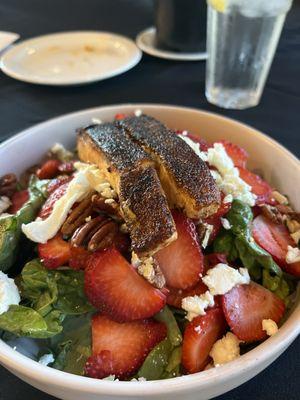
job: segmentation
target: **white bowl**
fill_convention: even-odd
[[[60,142],[68,146],[74,145],[76,128],[90,124],[93,117],[99,118],[103,121],[111,121],[116,113],[129,113],[139,109],[161,120],[173,128],[190,130],[208,140],[227,139],[244,147],[250,153],[250,167],[263,170],[266,178],[284,193],[288,193],[295,207],[300,210],[300,200],[298,185],[300,174],[300,164],[297,158],[283,147],[267,136],[248,126],[224,117],[194,109],[162,105],[132,104],[101,107],[78,112],[54,119],[30,128],[0,145],[0,168],[1,174],[8,172],[19,173],[39,160],[40,156],[55,142]],[[76,376],[43,366],[16,351],[0,340],[0,362],[15,375],[37,388],[61,399],[70,400],[110,400],[115,399],[130,400],[137,399],[180,400],[208,399],[226,392],[254,377],[271,363],[287,348],[300,332],[300,301],[278,333],[235,361],[221,367],[195,374],[162,381],[136,382],[111,382]],[[20,351],[27,352],[28,340]]]

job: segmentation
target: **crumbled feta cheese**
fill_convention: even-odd
[[[277,191],[273,191],[272,193],[272,197],[279,203],[284,205],[288,205],[289,202],[287,197],[283,195],[279,192]]]
[[[42,356],[40,358],[38,362],[41,364],[45,366],[47,366],[55,361],[54,357],[52,353],[48,353],[50,354],[45,354]]]
[[[207,159],[210,166],[217,167],[218,173],[211,171],[214,178],[221,191],[222,191],[227,195],[231,195],[235,198],[240,200],[251,206],[254,206],[256,197],[251,191],[251,187],[239,177],[239,171],[236,167],[235,169],[232,159],[228,156],[224,147],[221,143],[215,143],[213,147],[208,149],[207,155]]]
[[[136,117],[140,117],[142,114],[142,110],[140,109],[138,109],[134,111],[134,113]]]
[[[10,200],[7,196],[0,196],[0,214],[4,213],[11,205],[12,204]]]
[[[214,305],[214,299],[212,295],[208,290],[204,294],[197,296],[198,295],[185,297],[182,301],[182,308],[188,313],[186,317],[189,321],[190,321],[197,316],[206,314],[205,309]]]
[[[220,218],[221,222],[222,225],[225,230],[230,230],[232,226],[228,220],[229,219],[224,218]]]
[[[186,130],[184,130],[180,133],[184,136],[187,136],[188,135],[188,131]]]
[[[73,153],[66,149],[63,145],[59,143],[55,143],[50,150],[52,154],[53,154],[61,161],[65,161],[70,160],[74,157]]]
[[[205,231],[204,237],[201,244],[202,248],[206,249],[205,248],[207,247],[210,236],[214,228],[213,225],[207,224],[208,223],[203,223],[203,226],[204,224],[206,230]]]
[[[93,124],[102,124],[102,120],[98,118],[93,117],[91,120]]]
[[[288,246],[288,250],[286,256],[286,260],[287,264],[291,264],[300,261],[300,249],[297,247]]]
[[[75,163],[75,167],[78,171],[70,182],[65,193],[54,205],[52,212],[46,219],[42,220],[38,218],[34,221],[28,224],[22,224],[22,232],[31,240],[38,243],[45,243],[50,239],[54,237],[64,222],[74,204],[87,196],[91,191],[95,190],[99,192],[103,189],[103,185],[106,181],[104,176],[99,169],[92,165],[81,163]]]
[[[213,346],[209,354],[212,358],[215,366],[219,366],[227,363],[239,357],[240,355],[240,346],[239,348],[240,341],[233,333],[229,332],[224,336],[217,341]]]
[[[13,279],[9,278],[6,274],[0,271],[0,315],[8,311],[10,305],[18,305],[20,302],[20,295],[17,287]]]
[[[262,320],[262,329],[266,332],[268,336],[271,336],[277,333],[278,331],[278,327],[276,323],[276,322],[271,319],[266,319]]]
[[[104,378],[102,378],[102,380],[111,381],[119,381],[119,379],[115,378],[115,375],[110,375]]]
[[[115,203],[115,200],[110,198],[106,199],[105,199],[104,203],[107,204],[111,204]]]
[[[233,199],[233,196],[230,194],[229,194],[225,196],[223,200],[223,203],[227,204],[228,203],[232,203]]]
[[[203,161],[207,161],[207,157],[206,153],[201,151],[199,143],[195,142],[187,136],[182,131],[182,134],[177,135],[188,144],[193,150]]]
[[[298,243],[300,239],[300,230],[299,230],[295,232],[290,234],[290,235],[297,245],[298,245]]]
[[[241,284],[249,284],[250,280],[249,274],[247,268],[241,268],[238,270],[231,267],[226,264],[220,263],[213,268],[208,270],[206,275],[202,279],[204,283],[208,286],[209,290],[212,295],[222,295],[226,293],[231,290],[235,286]]]

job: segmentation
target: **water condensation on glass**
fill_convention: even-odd
[[[206,67],[206,96],[209,101],[222,107],[241,109],[258,104],[273,58],[287,13],[291,5],[292,0],[225,0],[223,13],[218,11],[209,4],[208,11],[208,22],[207,41],[208,59]]]

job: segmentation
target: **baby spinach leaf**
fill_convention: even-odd
[[[159,321],[164,323],[167,327],[168,335],[168,337],[173,347],[174,346],[175,347],[181,344],[182,340],[182,336],[176,320],[173,314],[167,305],[160,312],[156,314],[154,318]]]

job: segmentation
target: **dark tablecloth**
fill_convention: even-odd
[[[32,125],[58,115],[81,109],[102,105],[131,102],[154,102],[174,104],[196,107],[217,112],[245,122],[269,134],[299,156],[300,94],[300,0],[294,3],[286,23],[261,103],[258,107],[242,111],[222,110],[207,103],[204,93],[205,67],[204,62],[175,62],[157,59],[144,55],[140,64],[126,74],[101,82],[87,86],[63,88],[35,86],[13,80],[0,74],[0,115],[1,119],[0,132],[0,141]],[[36,0],[2,0],[0,4],[0,30],[19,32],[25,38],[50,32],[85,29],[117,32],[134,38],[138,32],[152,24],[152,0],[67,0],[63,1],[57,0],[46,1]],[[220,400],[268,400],[275,399],[300,400],[300,363],[299,358],[300,342],[298,338],[289,349],[270,367],[254,379],[238,388],[218,398]],[[0,367],[0,400],[49,400],[53,398],[27,385]]]

